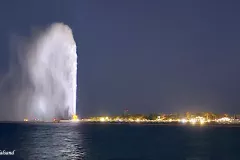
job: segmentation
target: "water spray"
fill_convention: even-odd
[[[11,70],[9,78],[15,84],[17,80],[17,85],[9,84],[13,86],[9,95],[4,98],[4,103],[10,100],[15,102],[10,104],[8,103],[2,104],[7,107],[11,105],[12,118],[15,120],[22,120],[27,117],[28,119],[37,118],[43,120],[51,120],[55,118],[62,119],[70,119],[74,115],[76,115],[76,101],[77,79],[77,63],[76,44],[73,37],[72,30],[67,25],[60,23],[54,23],[46,29],[40,32],[32,37],[22,45],[16,56],[18,61],[18,66]]]

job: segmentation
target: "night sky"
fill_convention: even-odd
[[[7,72],[8,67],[10,44],[10,38],[12,34],[27,35],[35,27],[48,25],[54,22],[63,22],[71,27],[77,44],[78,62],[78,94],[77,109],[80,116],[87,116],[105,114],[121,114],[126,107],[131,113],[172,112],[199,111],[228,112],[240,112],[240,76],[239,72],[240,64],[240,6],[238,1],[192,1],[168,0],[164,1],[156,0],[121,0],[117,1],[109,0],[98,1],[88,0],[83,1],[77,0],[40,0],[36,1],[30,0],[19,1],[3,0],[0,3],[0,67],[1,75]]]

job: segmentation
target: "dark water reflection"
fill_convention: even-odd
[[[220,160],[240,160],[240,151],[238,151],[240,146],[240,128],[206,127],[194,127],[150,125],[129,125],[107,124],[66,124],[62,123],[56,124],[38,124],[2,123],[0,126],[0,150],[16,150],[15,155],[13,156],[0,156],[0,159],[26,159],[35,160],[39,159],[60,160],[79,160],[83,159],[96,160],[158,160],[209,160],[213,159]]]

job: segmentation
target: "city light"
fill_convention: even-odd
[[[100,121],[103,122],[105,122],[105,118],[104,117],[100,117]]]
[[[186,123],[188,121],[185,119],[181,119],[182,124],[183,123]]]
[[[238,116],[233,117],[229,117],[224,114],[224,115],[209,113],[204,112],[198,113],[191,113],[191,115],[188,111],[186,114],[163,114],[159,115],[155,114],[156,115],[152,114],[149,116],[140,114],[130,115],[131,114],[125,115],[120,115],[111,117],[111,116],[98,117],[94,117],[86,119],[81,120],[87,122],[94,122],[119,123],[119,122],[124,123],[160,123],[158,124],[164,123],[162,124],[168,123],[183,124],[187,125],[200,126],[211,124],[215,125],[216,124],[226,123],[224,124],[233,123],[240,123],[240,122],[236,117]]]
[[[224,117],[217,120],[219,122],[231,122],[231,119],[227,117]]]
[[[204,120],[200,120],[200,124],[204,124],[206,122]]]
[[[52,122],[54,123],[65,122],[95,122],[116,123],[142,123],[140,124],[149,123],[170,124],[170,123],[197,126],[203,126],[210,124],[214,125],[221,124],[240,124],[240,115],[228,116],[230,115],[224,114],[220,115],[219,113],[216,117],[216,114],[207,113],[202,112],[202,113],[193,114],[195,113],[182,114],[161,114],[162,116],[156,114],[156,115],[152,114],[151,116],[143,115],[144,114],[127,115],[109,116],[95,117],[91,117],[84,119],[79,119],[77,115],[73,115],[71,119],[72,120],[62,120],[54,118]],[[25,117],[24,122],[44,122],[39,119],[36,118],[29,120]]]
[[[197,119],[194,118],[190,119],[190,123],[194,125],[195,123],[196,125],[196,120]]]
[[[74,122],[78,122],[79,120],[77,115],[73,115],[72,118],[72,120],[70,121]]]

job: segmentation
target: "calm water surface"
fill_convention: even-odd
[[[134,124],[130,125],[124,124],[72,124],[66,123],[51,124],[9,123],[0,123],[0,150],[4,150],[9,151],[16,150],[14,156],[0,156],[0,159],[23,159],[36,160],[40,159],[55,160],[103,160],[213,160],[240,160],[240,127],[225,127],[175,126],[153,125],[146,125]]]

